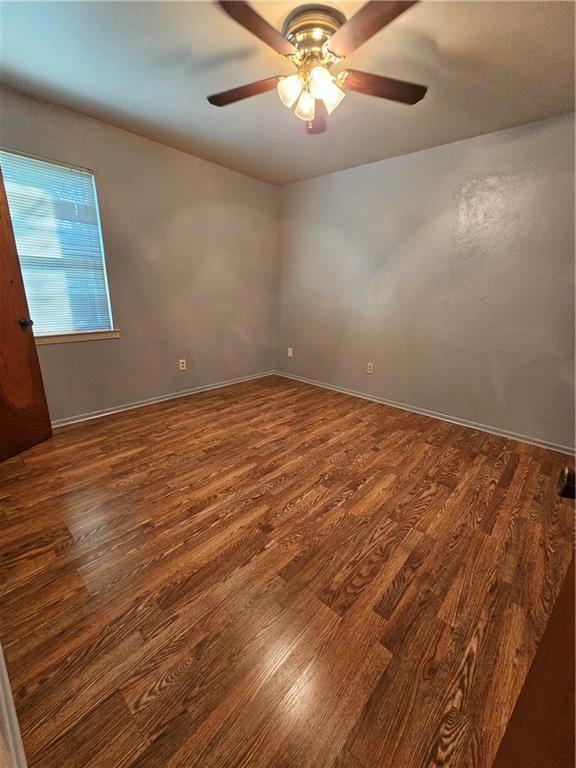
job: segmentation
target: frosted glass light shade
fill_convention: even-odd
[[[316,66],[311,70],[309,84],[310,91],[315,99],[323,99],[325,92],[333,82],[333,78],[328,69],[322,66]]]
[[[344,91],[340,88],[334,82],[330,82],[324,89],[323,101],[329,114],[338,106],[345,96]]]
[[[287,108],[291,108],[298,99],[299,98],[303,88],[303,84],[299,74],[294,74],[278,80],[277,90],[281,100]]]
[[[306,89],[301,92],[295,111],[296,116],[305,121],[313,121],[315,114],[315,100],[311,93]]]

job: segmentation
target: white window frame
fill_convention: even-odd
[[[114,324],[105,252],[102,231],[98,193],[96,182],[96,174],[94,169],[58,160],[52,159],[0,145],[0,151],[5,153],[19,156],[61,167],[91,174],[96,206],[96,212],[101,251],[102,255],[103,273],[112,328],[105,330],[66,332],[34,336],[35,342],[37,346],[65,343],[102,340],[119,338],[121,331]]]

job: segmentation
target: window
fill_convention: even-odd
[[[34,332],[37,337],[113,330],[113,326],[107,281],[94,175],[91,171],[66,166],[0,150],[0,160],[31,318],[34,322]]]

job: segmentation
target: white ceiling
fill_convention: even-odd
[[[282,105],[274,91],[222,109],[207,104],[206,95],[272,75],[290,73],[292,65],[240,27],[211,2],[5,2],[0,4],[0,65],[3,82],[14,88],[44,98],[276,184],[299,180],[574,110],[574,2],[465,1],[441,2],[426,0],[408,11],[350,56],[346,63],[351,67],[429,85],[427,97],[412,107],[351,93],[331,116],[326,134],[307,135],[301,122]],[[254,2],[255,9],[278,28],[296,2]],[[362,3],[343,2],[335,4],[349,17]]]

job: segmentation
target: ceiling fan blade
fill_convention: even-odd
[[[282,55],[288,56],[298,53],[296,49],[277,29],[272,26],[251,7],[248,2],[241,0],[217,0],[220,7],[234,20],[262,41]]]
[[[306,130],[308,134],[318,134],[326,131],[327,123],[326,119],[327,113],[326,107],[322,101],[316,101],[315,110],[315,115],[314,120],[306,124]]]
[[[344,58],[374,35],[398,16],[417,2],[419,0],[370,0],[354,15],[339,28],[329,40],[328,45],[329,50],[337,57]]]
[[[354,70],[349,70],[341,86],[344,89],[355,91],[368,95],[412,105],[421,100],[427,92],[427,87],[421,85]]]
[[[207,100],[214,105],[220,107],[236,102],[267,92],[276,88],[279,77],[272,77],[241,86],[207,97]]]

